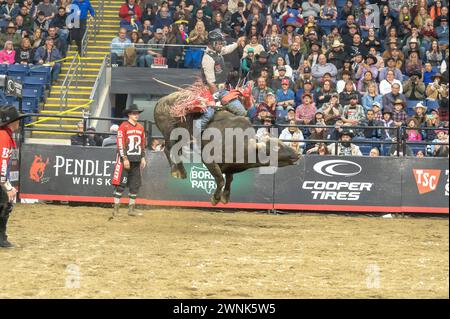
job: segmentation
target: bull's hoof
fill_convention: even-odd
[[[219,203],[220,199],[215,198],[215,196],[212,196],[211,199],[211,203],[214,207],[215,206]]]
[[[228,204],[230,197],[230,193],[228,192],[224,192],[221,196],[220,202],[223,204]]]
[[[186,173],[180,172],[179,170],[175,170],[171,172],[172,177],[176,178],[177,179],[186,179]]]

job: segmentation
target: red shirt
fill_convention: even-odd
[[[126,3],[124,4],[122,4],[122,5],[119,12],[119,16],[127,21],[131,23],[131,15],[127,12],[132,11],[134,11],[135,17],[135,23],[141,21],[142,13],[140,8],[136,3],[133,8],[130,8],[128,4]]]
[[[8,165],[11,153],[13,148],[16,148],[16,144],[12,136],[12,131],[7,127],[0,127],[0,150],[1,154],[0,163],[0,183],[5,183],[7,180],[7,173]]]
[[[140,162],[141,158],[145,156],[145,147],[146,143],[144,126],[138,123],[134,125],[128,121],[124,121],[119,127],[117,134],[117,144],[119,155],[122,159],[125,155],[130,162]]]

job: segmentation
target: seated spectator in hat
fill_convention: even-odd
[[[248,113],[249,113],[249,117],[252,123],[253,124],[258,125],[262,124],[263,121],[266,116],[271,115],[271,112],[269,111],[270,107],[265,103],[261,103],[256,107],[254,107],[254,110],[250,109]]]
[[[23,64],[27,65],[33,63],[33,57],[34,51],[31,45],[30,39],[27,37],[22,39],[20,47],[15,51],[15,63],[18,64]]]
[[[89,139],[95,142],[95,143],[88,146],[102,146],[103,142],[103,139],[101,135],[99,134],[95,134],[96,130],[94,127],[88,127],[86,131]]]
[[[287,110],[288,107],[294,107],[295,99],[295,93],[289,87],[291,83],[290,83],[289,79],[285,78],[281,81],[281,89],[278,89],[276,93],[277,106],[277,110]]]
[[[406,121],[408,117],[408,116],[404,109],[406,108],[406,103],[401,99],[396,99],[393,104],[392,117],[394,124],[398,127],[405,125],[406,125]],[[388,109],[384,108],[386,109],[384,110],[390,110]]]
[[[313,78],[317,81],[324,76],[325,73],[330,73],[331,76],[334,83],[336,81],[337,71],[337,67],[332,64],[327,62],[326,58],[324,54],[320,54],[318,58],[318,63],[313,66],[312,69],[312,74]]]
[[[333,87],[333,83],[329,80],[324,80],[322,84],[317,88],[315,96],[316,108],[320,108],[326,103],[330,101],[331,97],[332,94],[336,93],[336,92]]]
[[[119,17],[121,18],[120,25],[121,28],[125,28],[128,30],[137,29],[141,26],[142,13],[141,9],[137,3],[136,5],[136,0],[127,0],[126,3],[122,4],[119,10]]]
[[[36,9],[38,12],[40,11],[44,13],[46,19],[49,21],[54,18],[57,13],[57,8],[54,4],[49,1],[51,0],[44,0],[38,4]]]
[[[369,72],[365,72],[364,77],[360,79],[357,83],[357,90],[362,94],[366,94],[368,91],[370,85],[375,83],[375,79],[374,79],[371,71],[367,71]]]
[[[67,43],[68,38],[69,34],[69,30],[67,24],[67,15],[65,7],[60,6],[58,9],[58,13],[51,21],[49,27],[55,27],[57,31],[57,34]]]
[[[56,82],[61,69],[61,62],[55,62],[61,59],[61,54],[58,49],[54,45],[53,38],[47,38],[45,41],[45,46],[41,47],[37,49],[34,55],[34,63],[40,65],[49,64],[52,68],[51,73],[51,77],[52,83]]]
[[[382,119],[382,108],[381,103],[377,102],[374,102],[372,105],[372,109],[374,112],[374,116],[376,120],[380,122]]]
[[[406,97],[401,93],[400,92],[400,86],[397,82],[392,85],[392,90],[390,93],[383,95],[382,101],[383,109],[391,110],[392,112],[394,104],[394,101],[398,99],[402,100],[405,104],[406,106]]]
[[[403,86],[400,80],[395,79],[394,72],[391,70],[389,70],[386,75],[386,79],[381,81],[379,86],[379,90],[381,95],[385,95],[392,92],[392,86],[396,84],[400,87],[399,92],[399,93],[403,93]]]
[[[346,16],[345,21],[345,23],[341,26],[340,33],[343,37],[344,37],[350,34],[351,35],[355,34],[356,33],[360,31],[356,25],[354,10],[355,9],[352,5],[352,12]],[[343,10],[350,5],[348,0]],[[354,32],[353,34],[351,29],[355,28]]]
[[[127,29],[125,28],[120,28],[118,35],[118,37],[113,38],[113,39],[111,43],[111,63],[113,66],[118,64],[122,64],[124,56],[125,48],[131,45],[131,41],[127,36]]]
[[[324,124],[318,124],[318,126],[310,129],[311,132],[306,143],[305,148],[306,154],[310,154],[317,153],[318,148],[321,143],[325,143],[323,141],[328,139],[328,135],[327,130],[323,125]]]
[[[357,33],[353,35],[351,43],[349,43],[349,54],[350,56],[354,56],[358,54],[362,54],[360,55],[365,56],[368,54],[368,50],[367,48],[362,41],[361,35]]]
[[[406,140],[410,142],[419,142],[423,140],[422,135],[419,129],[419,125],[418,121],[414,118],[408,118],[406,122]]]
[[[324,114],[321,110],[317,110],[317,111],[314,116],[314,119],[312,120],[311,125],[321,125],[326,126]]]
[[[392,117],[392,112],[388,110],[384,111],[383,112],[383,116],[381,121],[380,122],[380,126],[384,126],[386,128],[382,130],[381,131],[381,138],[384,140],[392,140],[396,135],[396,131],[392,129],[396,127],[396,125]]]
[[[13,42],[8,40],[8,41],[5,42],[4,49],[0,51],[0,64],[14,64],[15,60],[15,51],[13,46]]]
[[[448,89],[445,85],[441,83],[442,81],[442,75],[438,73],[437,73],[431,78],[433,82],[429,84],[428,85],[426,89],[426,95],[428,100],[432,100],[434,101],[439,100],[448,96]]]
[[[382,97],[381,95],[377,93],[377,85],[374,81],[370,81],[367,85],[367,89],[361,100],[362,104],[362,105],[366,111],[370,109],[372,109],[374,103],[379,103],[377,104],[382,105]]]
[[[372,55],[367,55],[360,65],[359,65],[358,69],[356,73],[356,79],[360,80],[364,78],[366,72],[371,72],[372,75],[371,80],[375,81],[378,76],[378,70],[376,66],[377,62],[378,62],[376,57]]]
[[[365,118],[365,111],[362,105],[358,104],[358,96],[356,95],[352,95],[350,99],[350,103],[349,104],[344,106],[342,114],[342,119],[344,123],[344,125],[349,126],[358,126]]]
[[[347,59],[347,54],[345,50],[344,49],[344,44],[342,43],[337,39],[334,41],[331,46],[331,50],[329,50],[326,54],[327,61],[332,64],[335,65],[338,70],[342,69],[344,61]]]
[[[295,99],[296,105],[300,105],[302,103],[303,99],[302,100],[303,94],[309,94],[314,100],[314,97],[313,84],[311,80],[305,80],[303,83],[303,88],[298,88],[297,93],[296,91]]]
[[[371,109],[367,111],[366,118],[361,122],[361,126],[364,126],[368,128],[364,128],[362,132],[363,136],[367,139],[381,139],[382,137],[382,133],[380,129],[376,128],[369,128],[371,127],[375,127],[382,126],[380,122],[375,118],[375,113],[373,109]]]
[[[293,120],[295,121],[295,114],[296,116],[295,108],[291,107],[288,107],[287,110],[286,114],[282,114],[282,115],[276,118],[276,124],[279,125],[285,125],[289,124],[290,121]]]
[[[15,48],[17,48],[20,44],[22,38],[21,34],[17,33],[16,31],[17,29],[13,21],[9,22],[6,28],[6,32],[1,32],[0,35],[0,46],[4,48],[6,41],[12,41],[14,49]]]
[[[420,41],[420,38],[417,37],[421,36],[417,30],[417,35],[413,37],[412,35],[408,38],[406,40],[406,44],[403,48],[402,52],[405,59],[410,58],[409,57],[411,53],[416,51],[418,55],[418,59],[423,60],[425,57],[425,49],[423,45]]]
[[[339,94],[339,98],[340,104],[344,106],[350,104],[351,97],[355,96],[355,94],[358,98],[358,101],[361,101],[361,97],[359,92],[356,90],[354,85],[352,81],[347,81],[345,85],[344,90]]]
[[[37,28],[41,29],[44,34],[46,34],[49,26],[50,25],[49,20],[46,19],[44,12],[40,11],[37,14],[35,19],[34,22],[33,30],[36,30]]]
[[[424,124],[425,124],[426,119],[427,107],[420,102],[413,107],[413,109],[415,114],[411,117],[415,119],[416,119],[419,126],[421,126]]]
[[[261,73],[262,69],[267,68],[269,73],[269,78],[272,79],[273,77],[273,69],[272,65],[269,64],[268,60],[268,56],[267,52],[263,51],[259,54],[255,53],[255,57],[256,61],[254,61],[250,70],[250,74],[249,76],[251,80],[257,80],[261,75]]]
[[[441,145],[437,144],[435,145],[431,145],[431,152],[434,157],[448,157],[449,155],[449,145]],[[441,130],[436,130],[436,137],[432,142],[434,143],[447,144],[449,143],[449,139],[448,130],[440,129]]]
[[[403,85],[404,94],[407,99],[412,100],[421,100],[425,99],[425,92],[426,88],[424,83],[421,79],[422,74],[421,73],[416,71],[411,74],[409,79],[404,82]]]
[[[279,48],[279,44],[278,44],[276,39],[271,38],[267,38],[266,41],[268,44],[269,49],[268,54],[268,59],[269,63],[275,66],[279,57],[283,57],[284,60],[284,56],[280,53]],[[281,41],[281,40],[282,39],[278,40]]]
[[[299,71],[298,77],[295,81],[295,92],[299,89],[303,89],[304,83],[306,81],[310,81],[314,87],[316,83],[312,76],[311,69],[309,62],[306,60],[304,60],[302,65],[300,66]]]
[[[388,58],[386,61],[386,67],[383,68],[379,73],[379,74],[378,78],[380,82],[386,79],[387,75],[387,72],[390,71],[394,72],[394,78],[397,80],[402,81],[403,79],[403,75],[401,71],[397,68],[396,64],[395,59],[391,58]]]
[[[276,79],[280,77],[279,72],[280,68],[282,70],[284,67],[284,71],[285,71],[282,77],[293,79],[293,71],[291,67],[292,66],[287,65],[285,59],[281,56],[279,56],[276,61],[276,63],[273,67],[274,71],[273,72],[274,78]]]
[[[243,24],[244,23],[238,23],[234,22],[230,24],[231,30],[229,36],[233,39],[238,39],[243,36],[245,36],[245,33],[243,29],[242,30]]]
[[[302,132],[297,126],[296,120],[292,120],[288,122],[290,126],[289,126],[283,129],[279,137],[279,138],[286,146],[290,147],[298,154],[302,154],[305,143],[304,141],[303,143],[304,137]]]
[[[445,126],[445,124],[441,121],[439,111],[435,109],[431,109],[429,113],[431,113],[426,115],[426,117],[425,121],[422,126],[425,128],[440,128]],[[432,130],[424,130],[426,140],[431,141],[436,138],[436,131]]]
[[[336,90],[338,93],[342,93],[344,91],[346,83],[352,79],[352,72],[347,70],[343,70],[345,71],[342,71],[340,80],[337,81],[336,86]],[[352,92],[354,89],[356,92],[356,85],[353,84],[353,82],[352,81],[353,88]]]
[[[313,101],[313,96],[309,93],[303,93],[302,98],[302,104],[298,105],[296,109],[296,119],[299,124],[306,124],[306,125],[310,124],[313,119],[316,112],[316,107],[314,102]]]
[[[241,60],[240,68],[241,68],[242,77],[246,77],[250,71],[255,60],[254,48],[248,48],[247,54],[245,58],[244,56]]]
[[[361,65],[362,66],[364,63],[364,59],[363,54],[358,52],[352,56],[352,69],[354,70],[354,74],[356,75]],[[356,76],[355,77],[356,79]]]
[[[295,98],[294,85],[294,84],[291,77],[286,76],[287,72],[286,70],[287,70],[286,66],[279,66],[276,70],[274,67],[274,80],[272,81],[272,85],[271,87],[275,90],[281,89],[282,87],[282,81],[287,80],[289,83],[289,89],[290,89],[294,92],[294,96]]]
[[[261,53],[265,51],[265,48],[260,44],[260,40],[258,36],[259,35],[252,35],[248,44],[244,47],[243,52],[243,57],[246,57],[250,48],[252,48],[254,53],[257,58],[259,57]],[[266,56],[265,59],[269,58],[268,57],[268,54],[267,53],[262,56]]]
[[[117,134],[116,136],[119,127],[117,124],[113,124],[112,126],[111,124],[110,131],[111,135],[110,135],[102,141],[102,147],[108,147],[115,148],[117,145]]]
[[[263,120],[262,125],[264,125],[264,127],[261,127],[257,129],[255,137],[258,142],[265,141],[269,138],[272,137],[271,127],[273,126],[273,116],[271,115],[267,115]]]
[[[329,102],[323,104],[321,108],[319,110],[323,115],[324,121],[326,125],[334,125],[339,118],[340,120],[342,116],[341,112],[342,108],[340,104],[339,103],[339,95],[336,93],[332,93]]]
[[[328,150],[331,155],[346,156],[362,156],[362,152],[361,152],[359,147],[355,144],[351,143],[354,136],[354,132],[350,130],[343,130],[340,134],[339,143],[334,143],[327,146]],[[317,149],[313,150],[317,152]]]

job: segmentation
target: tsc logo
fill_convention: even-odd
[[[313,168],[316,172],[322,175],[329,177],[335,176],[344,177],[349,177],[357,175],[362,171],[362,167],[358,164],[350,161],[344,160],[325,160],[327,161],[322,161],[315,164]]]
[[[441,172],[441,170],[423,169],[413,169],[413,171],[416,182],[418,188],[419,194],[424,194],[435,191],[436,190],[438,185]]]
[[[42,182],[46,182],[43,179],[46,167],[49,161],[48,157],[44,163],[43,158],[39,155],[35,155],[34,161],[31,165],[29,173],[29,178],[34,181],[38,183]]]

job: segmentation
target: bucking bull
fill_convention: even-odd
[[[276,138],[268,138],[262,141],[256,141],[255,137],[256,133],[247,117],[236,116],[226,110],[226,106],[215,111],[214,116],[201,135],[201,160],[215,179],[217,187],[211,199],[212,205],[216,205],[219,201],[224,204],[229,203],[233,175],[251,168],[266,166],[272,166],[273,162],[267,160],[268,155],[275,156],[276,166],[281,167],[295,164],[300,157],[294,151]],[[187,89],[182,89],[160,99],[157,103],[154,110],[154,117],[156,125],[163,135],[165,142],[165,147],[164,151],[171,168],[171,175],[176,178],[186,179],[187,175],[183,163],[180,158],[180,144],[187,145],[193,141],[194,122],[201,114],[202,110],[208,102],[207,88],[198,83]],[[220,156],[212,159],[210,154],[203,151],[213,142],[220,142],[222,151]],[[225,138],[230,129],[239,129],[251,133],[243,139],[234,139],[230,140]],[[178,128],[185,129],[190,137],[188,142],[179,136],[170,138],[173,131]],[[220,141],[215,140],[216,136],[207,136],[206,132],[211,129],[216,132],[220,132]],[[241,98],[244,105],[249,105],[248,101],[244,101],[245,95],[242,90],[231,98]],[[244,154],[236,154],[239,149]],[[250,156],[253,151],[258,156]],[[262,162],[261,158],[267,159]],[[222,101],[222,105],[227,102]],[[230,154],[232,159],[230,162]]]

